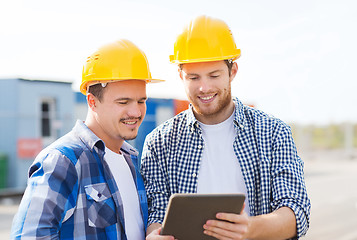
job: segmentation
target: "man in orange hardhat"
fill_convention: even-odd
[[[307,232],[309,224],[310,202],[306,190],[303,172],[303,163],[298,155],[289,126],[280,120],[254,108],[243,105],[239,99],[231,96],[231,83],[239,70],[235,61],[242,54],[236,45],[229,27],[223,21],[205,16],[200,16],[191,21],[177,38],[174,48],[174,54],[170,56],[170,61],[179,65],[179,72],[191,107],[159,126],[148,135],[145,141],[141,168],[148,197],[149,208],[148,233],[158,231],[162,223],[169,198],[173,193],[243,193],[247,196],[244,210],[241,214],[221,213],[216,214],[217,219],[209,219],[201,228],[204,233],[218,239],[278,239],[299,238]]]
[[[124,140],[135,139],[146,112],[146,83],[162,81],[152,79],[147,59],[144,53],[130,41],[124,39],[101,47],[89,57],[84,65],[80,91],[87,97],[88,113],[85,122],[78,120],[72,131],[49,146],[39,154],[30,168],[28,185],[12,227],[12,239],[18,239],[145,239],[145,233],[147,221],[147,201],[143,181],[138,169],[138,152]]]

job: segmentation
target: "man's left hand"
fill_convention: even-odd
[[[242,240],[247,238],[247,236],[249,225],[249,217],[243,210],[241,214],[223,213],[218,213],[216,216],[217,220],[208,220],[204,226],[203,226],[205,234],[222,240],[231,239],[237,239]]]

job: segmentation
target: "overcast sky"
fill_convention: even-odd
[[[169,55],[172,54],[175,38],[185,24],[198,15],[206,15],[224,20],[230,27],[242,55],[238,61],[239,71],[232,85],[233,94],[241,99],[244,103],[251,104],[288,122],[320,124],[347,122],[357,122],[357,72],[357,1],[351,0],[295,0],[254,0],[199,1],[189,0],[174,1],[162,0],[138,1],[92,0],[22,0],[0,0],[0,78],[18,77],[36,79],[74,81],[73,89],[77,90],[81,80],[81,72],[84,61],[98,46],[126,37],[140,47],[147,55],[153,77],[168,80],[164,83],[148,85],[148,97],[157,97],[187,99],[183,87],[177,73],[176,66],[169,63]]]

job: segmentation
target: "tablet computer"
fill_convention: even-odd
[[[169,200],[161,231],[161,235],[171,235],[178,239],[190,240],[191,239],[197,240],[198,239],[216,239],[203,233],[203,225],[210,219],[216,219],[215,215],[219,212],[233,213],[240,214],[244,203],[245,198],[245,194],[173,194]]]

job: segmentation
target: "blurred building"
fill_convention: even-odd
[[[73,92],[71,82],[34,80],[16,78],[14,79],[0,79],[0,94],[1,98],[0,105],[0,188],[12,188],[25,189],[27,182],[28,170],[34,159],[41,150],[72,129],[77,119],[85,120],[87,112],[87,108],[86,97],[78,92]],[[136,139],[129,142],[141,152],[146,135],[158,125],[188,107],[188,101],[172,99],[149,98],[147,102],[147,112]]]
[[[74,121],[73,114],[75,101],[73,92],[71,88],[71,82],[53,81],[33,80],[17,78],[18,79],[0,79],[0,94],[1,98],[0,105],[0,151],[1,157],[0,168],[1,174],[0,187],[18,188],[25,187],[27,180],[27,173],[29,167],[40,150],[67,132],[72,128]]]

